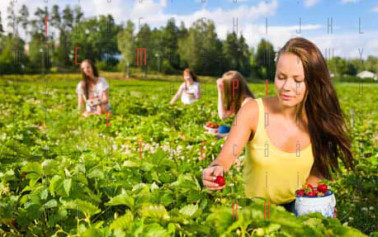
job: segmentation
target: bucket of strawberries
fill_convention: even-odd
[[[320,184],[316,187],[313,187],[311,184],[307,184],[305,188],[296,191],[295,212],[296,216],[306,215],[308,213],[320,212],[325,217],[334,217],[334,209],[336,204],[336,200],[334,195],[332,191],[328,189],[327,184]]]

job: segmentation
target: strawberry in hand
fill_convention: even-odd
[[[215,180],[214,182],[218,184],[220,186],[224,186],[225,184],[225,180],[223,176],[219,175],[218,175]]]

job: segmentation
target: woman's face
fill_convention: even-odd
[[[187,83],[192,84],[193,82],[193,80],[190,74],[191,73],[185,72],[184,75],[184,81]]]
[[[82,63],[81,67],[83,71],[88,77],[93,78],[94,74],[93,76],[93,71],[91,65],[86,61]]]
[[[280,104],[284,106],[291,107],[296,105],[300,103],[303,99],[305,95],[306,90],[304,70],[302,62],[299,57],[294,54],[290,53],[285,53],[280,55],[277,65],[276,69],[275,82],[275,86],[276,92],[278,96]]]

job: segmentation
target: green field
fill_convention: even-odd
[[[181,76],[169,76],[168,81],[152,80],[120,80],[119,74],[102,74],[110,83],[110,101],[113,113],[107,127],[106,116],[93,116],[87,119],[77,113],[77,98],[75,88],[81,77],[80,73],[67,75],[9,76],[0,77],[0,185],[0,236],[222,236],[315,236],[366,236],[377,236],[377,159],[378,87],[374,84],[335,84],[337,93],[350,130],[353,151],[358,162],[355,173],[344,172],[329,184],[337,198],[338,219],[324,218],[318,213],[297,218],[283,208],[272,204],[270,208],[270,218],[264,220],[264,201],[259,199],[248,199],[243,197],[241,170],[235,167],[226,175],[227,187],[218,193],[203,189],[201,181],[201,169],[206,167],[218,154],[224,141],[203,133],[203,125],[208,121],[222,122],[218,119],[216,103],[217,92],[214,78],[203,78],[201,101],[189,106],[183,106],[179,101],[173,106],[167,104],[179,86]],[[250,83],[250,88],[257,97],[265,97],[265,84]],[[232,208],[234,201],[239,205],[238,218],[233,221]],[[204,148],[206,159],[201,159],[201,144],[206,141]],[[353,127],[351,121],[351,110],[355,111]],[[269,85],[269,94],[274,94],[274,86]],[[152,79],[166,78],[158,75]],[[231,124],[230,119],[222,123]]]

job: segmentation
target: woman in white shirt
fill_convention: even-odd
[[[76,88],[76,91],[78,95],[78,106],[81,113],[84,109],[84,103],[85,105],[85,110],[83,114],[86,117],[91,114],[104,114],[110,112],[111,109],[109,101],[109,86],[104,77],[100,77],[97,69],[92,61],[86,58],[81,64],[81,69],[83,80],[79,82]]]
[[[184,81],[181,85],[174,97],[171,99],[170,104],[173,104],[181,95],[181,99],[182,103],[186,105],[191,104],[196,101],[199,100],[200,96],[200,85],[198,81],[197,77],[194,72],[188,68],[186,69],[185,69],[183,73]]]
[[[254,99],[255,97],[249,88],[246,79],[242,75],[242,74],[236,71],[229,71],[223,74],[222,78],[217,80],[218,96],[218,114],[221,119],[225,119],[238,112],[240,108],[250,100]]]

